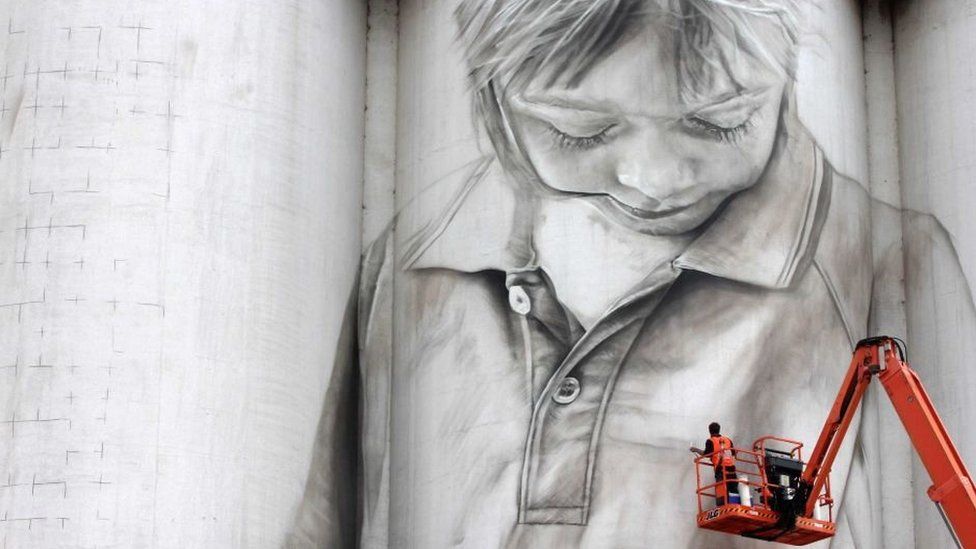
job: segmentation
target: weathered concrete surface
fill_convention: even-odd
[[[876,202],[872,212],[873,252],[879,273],[875,280],[870,333],[905,337],[907,330],[905,314],[904,265],[902,234],[900,174],[899,170],[892,20],[889,1],[871,0],[863,4],[864,51],[867,115],[869,178],[870,191]],[[914,497],[915,486],[912,481],[912,458],[914,453],[903,427],[880,386],[874,385],[865,404],[877,406],[879,417],[878,447],[885,449],[879,454],[880,508],[875,520],[883,529],[883,546],[892,549],[914,547],[914,507],[905,503]]]
[[[972,427],[976,418],[976,370],[973,358],[976,354],[976,325],[971,297],[976,266],[976,230],[973,225],[973,213],[976,209],[976,188],[972,183],[976,175],[976,65],[972,62],[976,44],[976,15],[972,2],[953,0],[933,0],[924,2],[898,2],[894,4],[895,76],[897,99],[899,151],[903,206],[911,211],[904,216],[905,266],[909,344],[913,361],[965,459],[972,468],[976,454],[976,434]],[[950,547],[945,528],[925,492],[931,481],[916,459],[914,471],[915,541],[918,547]]]
[[[363,193],[363,245],[368,246],[389,225],[394,216],[395,203],[396,133],[397,76],[398,72],[397,54],[398,38],[398,3],[394,0],[370,0],[368,4],[368,21],[366,71],[366,109],[364,186]]]
[[[2,2],[2,109],[0,119],[0,463],[3,525],[0,540],[5,547],[277,547],[291,523],[309,468],[312,441],[360,251],[365,7],[359,0],[319,2],[109,1],[34,2]]]

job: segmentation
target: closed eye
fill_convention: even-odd
[[[612,137],[613,130],[617,127],[617,124],[610,124],[596,132],[588,135],[572,135],[561,130],[551,123],[546,123],[546,131],[552,138],[557,146],[564,149],[575,150],[589,150],[604,144]]]
[[[733,126],[724,126],[695,115],[690,115],[684,119],[685,125],[695,132],[715,140],[727,143],[735,143],[745,134],[751,126],[751,116],[740,124]]]

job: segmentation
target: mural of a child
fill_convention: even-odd
[[[464,50],[477,124],[491,145],[487,155],[457,177],[457,193],[443,214],[420,223],[400,223],[366,253],[359,309],[360,537],[363,546],[419,547],[714,547],[714,538],[695,529],[694,473],[686,448],[702,426],[719,417],[738,441],[769,433],[815,441],[855,342],[868,334],[874,272],[870,226],[871,199],[863,187],[835,170],[798,118],[794,90],[798,16],[793,0],[462,0],[455,11],[459,43]],[[309,493],[340,495],[334,475],[343,450],[328,403]],[[849,446],[833,470],[834,495],[861,499],[874,481]],[[310,513],[306,504],[298,536],[314,540],[339,514]],[[869,528],[850,534],[857,547],[877,546]]]

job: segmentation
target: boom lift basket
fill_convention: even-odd
[[[702,469],[713,474],[712,454],[695,459],[697,483],[698,512],[697,521],[699,527],[726,533],[794,545],[804,545],[835,534],[830,491],[829,472],[872,377],[878,377],[933,483],[927,494],[937,506],[956,544],[967,549],[976,549],[976,485],[916,373],[909,367],[904,343],[896,338],[881,336],[863,339],[856,344],[850,366],[807,463],[801,457],[802,444],[797,441],[775,437],[764,437],[757,440],[751,450],[735,449],[736,478],[703,485]],[[741,487],[744,498],[719,498],[723,494],[737,493]]]
[[[699,527],[726,533],[794,545],[805,545],[834,535],[833,505],[828,481],[818,498],[815,518],[802,516],[807,496],[803,494],[799,480],[804,466],[802,459],[802,442],[771,436],[756,439],[751,450],[734,448],[736,477],[715,483],[711,454],[695,458],[696,471],[698,510],[697,522]],[[722,505],[717,504],[722,491],[721,484],[725,484],[726,496]],[[740,493],[747,497],[737,498]]]

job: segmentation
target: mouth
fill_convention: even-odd
[[[620,201],[608,194],[599,195],[607,200],[605,201],[622,212],[630,216],[645,220],[652,220],[670,217],[681,213],[691,208],[695,204],[689,204],[672,208],[659,210],[647,210],[631,206]]]

